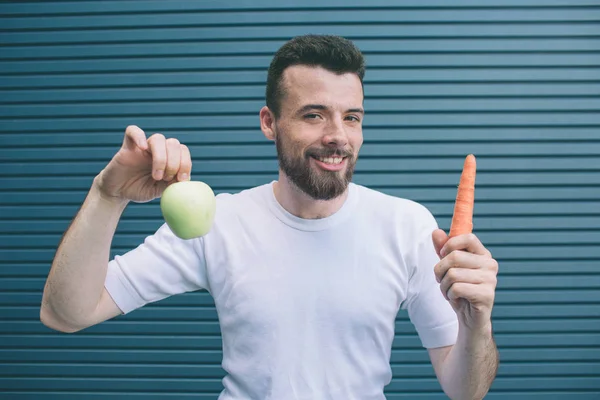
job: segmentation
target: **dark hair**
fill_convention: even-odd
[[[339,36],[329,35],[302,35],[294,38],[283,45],[275,54],[268,71],[266,90],[266,104],[277,118],[280,113],[280,101],[284,94],[281,85],[283,73],[286,68],[295,65],[319,66],[336,73],[354,73],[359,77],[362,86],[365,72],[365,61],[363,55],[356,45],[349,40]]]

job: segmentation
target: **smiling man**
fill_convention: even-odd
[[[223,337],[223,367],[226,372],[220,400],[260,399],[265,400],[384,400],[384,390],[392,378],[390,361],[397,311],[406,309],[444,390],[452,399],[482,399],[496,375],[498,357],[492,334],[491,315],[496,284],[497,263],[474,234],[448,238],[425,207],[410,200],[390,196],[351,182],[363,141],[364,57],[352,42],[336,36],[307,35],[290,40],[277,52],[269,68],[265,106],[260,111],[260,125],[264,135],[275,143],[279,164],[278,180],[232,194],[217,195],[217,212],[212,230],[204,237],[188,240],[177,239],[165,223],[136,248],[109,261],[110,246],[118,220],[129,201],[149,201],[159,196],[168,184],[190,178],[191,158],[187,146],[156,133],[147,138],[143,130],[135,126],[127,127],[122,147],[104,169],[98,174],[82,207],[59,246],[44,292],[40,318],[48,326],[64,332],[74,332],[178,293],[206,289],[214,298]]]
[[[357,52],[347,65],[334,65],[342,62],[344,54],[337,54],[341,59],[333,58],[330,65],[306,65],[304,60],[296,60],[297,55],[284,47],[272,62],[267,85],[267,105],[260,111],[261,127],[267,138],[275,140],[280,168],[279,181],[275,183],[275,191],[285,198],[287,192],[291,194],[289,202],[303,202],[294,213],[303,212],[315,207],[333,210],[339,207],[346,199],[348,185],[351,181],[362,142],[363,99],[362,80],[364,67],[362,59]],[[322,43],[322,53],[330,51],[326,43]],[[306,218],[316,218],[320,215],[299,215]],[[355,49],[336,49],[339,53]],[[279,185],[284,186],[283,193],[279,192]],[[343,71],[344,67],[357,72]]]

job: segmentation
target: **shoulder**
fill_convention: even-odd
[[[259,206],[264,203],[263,199],[265,193],[270,185],[266,184],[245,189],[238,192],[222,192],[215,195],[217,207],[230,209],[250,207],[254,205]]]
[[[241,221],[245,221],[254,216],[258,215],[263,216],[267,208],[268,191],[271,186],[267,184],[257,186],[241,190],[237,192],[221,192],[216,194],[216,206],[214,226],[227,226],[231,227],[231,224],[238,225]]]
[[[392,195],[360,185],[355,185],[360,195],[361,208],[365,209],[376,218],[383,218],[410,225],[435,225],[435,219],[432,213],[425,205],[413,200]]]

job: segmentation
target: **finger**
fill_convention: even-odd
[[[447,234],[441,229],[437,229],[433,231],[432,236],[432,240],[438,257],[442,258],[443,257],[439,254],[444,245],[447,241],[449,238]]]
[[[181,181],[189,180],[191,175],[192,162],[189,148],[185,145],[181,144],[180,149],[181,158],[178,176],[178,180]]]
[[[161,134],[156,133],[152,135],[148,140],[149,148],[152,158],[152,175],[153,179],[158,180],[162,180],[164,176],[164,171],[166,167],[167,159],[166,145],[166,141],[165,137]]]
[[[457,282],[449,288],[447,295],[447,299],[451,301],[456,301],[462,298],[472,304],[493,304],[494,296],[494,291],[489,289],[487,285],[466,283],[462,282]]]
[[[460,235],[449,239],[442,248],[440,252],[442,257],[456,250],[464,250],[470,253],[491,257],[491,253],[488,251],[475,234],[469,233],[471,234]]]
[[[495,260],[488,257],[459,250],[455,250],[437,263],[434,267],[434,273],[438,282],[442,281],[449,270],[453,268],[476,269],[492,269],[497,268],[497,264]]]
[[[450,268],[440,283],[440,289],[446,298],[448,298],[447,293],[452,286],[457,283],[482,284],[487,283],[493,285],[496,279],[492,272],[487,270],[458,268]]]
[[[126,128],[123,146],[129,150],[133,150],[137,147],[143,150],[147,150],[148,146],[145,133],[142,129],[134,125],[131,125]]]
[[[180,142],[174,138],[170,138],[166,140],[167,161],[166,168],[164,176],[164,181],[171,181],[175,177],[178,172],[180,164],[181,157],[180,150]]]

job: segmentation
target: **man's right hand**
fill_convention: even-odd
[[[136,126],[129,126],[126,130],[122,146],[105,168],[96,176],[95,183],[103,197],[112,200],[142,202],[147,202],[159,197],[166,188],[173,183],[190,179],[192,163],[190,152],[187,146],[180,143],[177,139],[172,138],[166,139],[161,133],[155,133],[147,139],[143,130]]]

